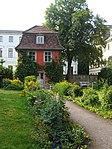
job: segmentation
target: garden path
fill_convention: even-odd
[[[89,145],[89,149],[112,149],[112,120],[102,118],[101,116],[96,115],[96,114],[85,109],[73,103],[74,102],[67,101],[66,104],[67,107],[69,107],[69,110],[71,114],[72,119],[79,123],[85,130],[90,136],[92,140],[92,142],[90,146]]]

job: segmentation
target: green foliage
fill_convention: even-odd
[[[73,84],[72,85],[68,90],[69,91],[67,91],[69,96],[76,97],[84,95],[83,94],[83,92],[80,86],[75,83]]]
[[[59,82],[63,80],[63,69],[62,64],[59,60],[55,59],[56,60],[52,59],[52,62],[48,63],[45,64],[45,69],[46,75],[49,79],[50,77],[50,82],[57,83],[55,82]]]
[[[12,79],[13,78],[13,74],[11,69],[4,67],[1,65],[0,66],[0,77],[1,75],[3,79],[6,78]]]
[[[72,87],[72,84],[68,82],[65,80],[65,81],[58,83],[56,83],[54,87],[56,91],[57,90],[59,94],[59,96],[68,95],[67,90],[67,89]]]
[[[84,91],[84,93],[83,97],[79,97],[72,101],[74,102],[85,108],[98,114],[99,115],[103,116],[104,118],[108,118],[112,119],[112,103],[111,98],[112,100],[111,96],[112,98],[112,87],[104,87],[102,88],[96,92],[96,90],[92,90],[91,88],[89,89],[84,89],[83,93]]]
[[[78,87],[80,86],[75,83],[73,84],[69,82],[65,81],[62,82],[58,83],[57,83],[54,88],[56,89],[54,90],[57,90],[60,96],[64,96],[62,95],[74,97],[82,96],[83,92],[82,93],[81,87]]]
[[[30,59],[26,54],[26,52],[22,51],[20,52],[20,56],[18,60],[18,63],[15,74],[15,78],[19,78],[22,82],[24,82],[24,78],[27,76],[35,75],[36,77],[38,75],[37,70],[38,72],[39,65],[35,62]]]
[[[10,79],[3,79],[3,87],[6,88],[10,83],[11,85]]]
[[[39,95],[37,91],[36,98],[37,96],[35,103],[33,107],[35,115],[35,123],[36,121],[35,127],[35,131],[33,135],[33,137],[37,143],[40,147],[41,148],[47,149],[50,148],[60,148],[60,147],[64,149],[70,148],[77,149],[78,147],[82,147],[84,146],[86,141],[88,141],[88,137],[85,134],[82,128],[81,128],[76,124],[73,123],[70,119],[69,114],[66,107],[65,108],[65,103],[59,98],[55,98],[53,94],[49,92],[43,91],[39,91]],[[42,97],[43,98],[42,100],[38,97]],[[44,95],[41,94],[43,93]]]
[[[106,91],[103,97],[104,102],[103,107],[104,108],[109,109],[107,110],[112,110],[112,86],[110,86]]]
[[[112,85],[112,68],[108,67],[104,67],[106,68],[102,68],[101,72],[100,72],[98,77],[100,78],[98,79],[104,79],[102,80],[107,81],[109,85]]]
[[[74,59],[79,61],[80,59],[80,64],[82,64],[80,70],[82,69],[84,74],[85,69],[86,70],[88,71],[87,66],[94,64],[100,64],[102,61],[102,46],[105,46],[105,43],[104,38],[107,32],[107,28],[105,24],[106,21],[98,16],[94,16],[90,10],[89,9],[86,3],[86,0],[56,0],[54,4],[53,2],[48,9],[47,7],[45,19],[46,17],[46,21],[45,25],[46,25],[50,28],[55,30],[58,31],[59,35],[59,40],[60,38],[61,43],[65,49],[64,52],[64,57],[65,55],[67,62],[68,60],[68,80],[70,77],[70,69],[73,58]],[[84,66],[85,68],[82,67]]]
[[[36,81],[36,76],[26,76],[25,79],[26,84],[27,83],[31,81],[37,82]]]
[[[97,81],[93,83],[93,89],[98,90],[102,89],[104,86],[104,81],[102,80],[97,80]]]
[[[28,76],[26,77],[25,78],[24,89],[24,93],[27,92],[37,91],[40,87],[40,83],[38,77],[37,78],[34,76]]]
[[[82,98],[81,99],[81,103],[82,101],[85,105],[89,105],[93,107],[93,106],[97,106],[101,105],[101,102],[100,102],[98,94],[93,90],[91,89],[87,89],[87,91],[86,89]]]
[[[3,88],[7,90],[23,90],[24,87],[22,82],[18,79],[11,80],[7,79],[4,79],[3,82]]]

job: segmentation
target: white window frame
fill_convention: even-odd
[[[3,36],[0,36],[0,42],[3,42]]]
[[[30,57],[30,53],[35,53],[35,59],[33,59],[34,57],[33,55],[30,59],[34,61],[36,61],[36,52],[34,51],[29,51],[28,54]]]
[[[0,48],[0,57],[3,57],[3,50],[4,49]]]
[[[36,44],[44,44],[44,36],[37,36],[36,39]]]
[[[14,50],[13,48],[8,48],[8,58],[13,58],[13,54]],[[10,51],[11,50],[13,51]]]
[[[53,61],[52,60],[52,51],[44,51],[44,61],[45,63]],[[48,57],[50,56],[50,58]],[[49,54],[50,52],[50,55]]]
[[[9,42],[13,42],[13,36],[9,36]]]

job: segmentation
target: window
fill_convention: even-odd
[[[9,48],[8,51],[8,58],[13,58],[13,48]]]
[[[2,48],[0,48],[0,57],[2,57]]]
[[[13,36],[9,36],[9,42],[13,42]]]
[[[35,52],[29,52],[29,58],[34,61],[36,60],[35,57]]]
[[[39,44],[44,44],[44,36],[37,36],[36,39],[36,43]]]
[[[48,51],[47,51],[45,52],[44,53],[44,62],[51,62],[52,56],[52,52]]]
[[[0,42],[3,42],[3,36],[0,36]]]

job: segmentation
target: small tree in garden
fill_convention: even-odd
[[[63,80],[63,71],[62,62],[59,62],[59,60],[55,59],[56,60],[52,59],[52,62],[48,63],[46,63],[45,68],[46,76],[51,79],[49,80],[54,83],[59,82]]]
[[[37,76],[39,74],[37,73],[39,65],[35,62],[30,59],[26,54],[26,52],[22,51],[20,53],[20,58],[19,56],[17,68],[15,73],[15,77],[21,79],[19,80],[24,81],[24,78],[27,76],[33,75]]]
[[[106,80],[109,85],[112,85],[112,57],[111,55],[108,59],[106,67],[102,68],[101,72],[99,74],[99,79],[103,79],[105,82]]]
[[[4,67],[1,65],[0,66],[0,76],[2,76],[2,78],[7,78],[12,79],[13,77],[13,73],[11,69]]]
[[[11,69],[7,68],[2,66],[2,64],[0,64],[0,87],[3,87],[3,79],[8,78],[8,79],[12,79],[13,77],[13,73]]]

